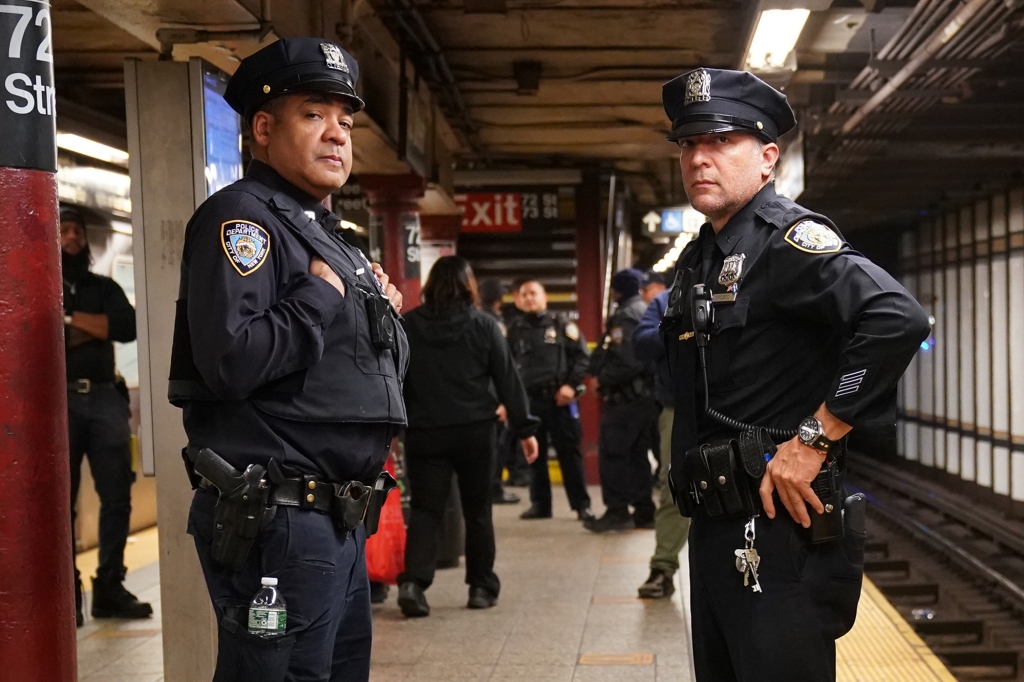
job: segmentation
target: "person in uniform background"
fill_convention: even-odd
[[[575,400],[584,390],[583,381],[587,373],[589,355],[585,340],[577,324],[560,314],[547,311],[547,293],[539,281],[529,279],[521,284],[518,291],[519,308],[524,312],[512,321],[508,333],[509,344],[529,396],[531,413],[539,417],[542,423],[538,436],[541,455],[531,464],[530,508],[521,515],[521,519],[543,519],[552,517],[552,496],[547,457],[549,439],[555,448],[569,505],[581,521],[594,520],[590,498],[587,491],[580,447],[581,430]]]
[[[795,127],[796,119],[784,95],[747,72],[697,68],[663,85],[663,101],[680,153],[681,175],[691,205],[710,219],[677,262],[674,287],[679,295],[666,313],[664,332],[674,366],[675,402],[672,479],[683,509],[694,503],[689,538],[693,651],[697,681],[815,682],[835,679],[835,640],[852,627],[861,587],[864,536],[862,498],[850,498],[843,539],[810,543],[811,518],[843,511],[826,508],[810,486],[821,470],[842,480],[845,435],[853,428],[895,428],[895,385],[930,328],[920,305],[890,275],[850,248],[830,221],[775,193],[772,179],[779,153],[776,139]],[[751,509],[727,505],[701,469],[713,465],[723,480],[741,482],[753,472],[718,469],[720,440],[738,437],[737,423],[793,431],[799,434],[781,443],[760,480],[752,478]],[[708,338],[695,323],[691,305],[697,283],[707,287],[714,310]],[[697,346],[706,338],[706,375]]]
[[[87,239],[85,220],[78,210],[68,207],[61,210],[60,217],[66,358],[71,484],[72,534],[74,530],[77,498],[83,457],[88,457],[95,488],[100,500],[99,531],[99,563],[93,585],[92,616],[98,618],[146,618],[152,615],[151,605],[139,601],[122,585],[125,577],[124,552],[130,525],[131,487],[135,479],[130,444],[130,411],[127,390],[115,371],[114,342],[127,343],[136,340],[135,312],[121,287],[112,279],[90,272],[91,256]],[[82,586],[79,571],[75,568],[76,624],[83,625]]]
[[[644,302],[649,305],[659,294],[666,290],[666,285],[664,277],[659,273],[652,270],[647,270],[642,274],[641,292],[641,296]]]
[[[638,591],[640,598],[656,599],[669,597],[675,592],[674,577],[679,568],[679,555],[686,542],[690,519],[681,516],[673,501],[668,482],[668,475],[671,463],[671,439],[674,411],[674,401],[671,372],[660,329],[661,321],[668,304],[669,292],[664,290],[652,299],[633,335],[634,351],[638,357],[654,364],[656,370],[654,378],[656,400],[661,410],[655,425],[657,429],[659,466],[657,471],[659,484],[658,503],[654,518],[655,538],[655,550],[650,561],[650,575]]]
[[[187,529],[193,536],[219,626],[216,680],[296,680],[368,681],[372,626],[362,517],[384,501],[362,487],[383,485],[382,468],[393,437],[405,421],[401,382],[409,359],[408,344],[397,319],[403,299],[382,270],[336,234],[338,219],[321,202],[345,183],[352,169],[352,116],[365,106],[355,91],[359,64],[336,44],[315,38],[288,38],[272,43],[243,60],[228,84],[224,98],[250,128],[253,160],[241,180],[215,193],[199,207],[186,228],[169,385],[169,400],[181,408],[188,440],[187,459],[197,471],[210,450],[237,476],[252,466],[265,467],[264,483],[250,491],[253,496],[265,492],[268,509],[251,548],[230,560],[214,538],[235,538],[237,515],[213,518],[242,502],[191,474],[196,490]],[[247,627],[248,606],[265,576],[275,577],[287,605],[287,632],[269,641]]]
[[[498,409],[499,423],[497,427],[494,473],[492,487],[492,504],[517,504],[521,501],[519,496],[505,489],[503,478],[503,472],[506,467],[513,468],[517,445],[513,432],[508,426],[507,410],[501,404]],[[485,278],[478,283],[481,310],[490,315],[497,321],[503,334],[507,337],[507,329],[502,318],[501,311],[504,288],[498,278]]]
[[[457,479],[465,526],[466,582],[469,586],[468,609],[484,609],[497,605],[501,581],[494,572],[495,546],[490,490],[493,475],[496,413],[499,404],[506,406],[508,423],[521,443],[528,462],[537,458],[538,446],[535,436],[538,420],[530,415],[526,394],[498,322],[492,316],[477,309],[478,289],[469,262],[458,256],[445,256],[435,261],[423,290],[423,304],[407,315],[403,322],[409,337],[411,359],[405,396],[410,421],[405,436],[405,462],[411,493],[411,512],[405,554],[405,571],[398,577],[399,591],[398,604],[406,617],[423,617],[431,613],[424,592],[433,583],[437,557],[437,532],[450,493],[453,471]]]
[[[658,408],[654,394],[653,373],[649,364],[637,356],[633,347],[633,334],[647,307],[640,295],[641,273],[633,268],[615,272],[611,280],[612,299],[618,304],[606,324],[606,332],[591,357],[590,372],[597,379],[599,391],[604,401],[601,420],[599,447],[600,479],[606,511],[602,517],[585,523],[587,529],[598,533],[636,528],[651,528],[654,524],[655,507],[652,498],[652,475],[648,455],[653,445]]]

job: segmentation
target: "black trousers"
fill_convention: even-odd
[[[745,519],[722,520],[709,518],[702,508],[695,513],[689,531],[689,549],[693,651],[697,682],[834,682],[836,673],[835,640],[850,630],[855,619],[863,572],[864,534],[847,528],[844,539],[813,546],[804,529],[794,522],[776,495],[776,520],[763,515],[755,520],[755,546],[761,559],[758,571],[762,594],[743,586],[743,575],[735,569],[735,550],[744,548]]]
[[[485,588],[497,596],[500,590],[500,581],[493,571],[495,547],[490,490],[495,446],[495,421],[488,421],[464,425],[424,429],[406,429],[405,463],[411,495],[411,511],[405,555],[405,570],[398,578],[398,583],[413,581],[425,589],[432,584],[435,575],[437,556],[437,531],[451,490],[452,472],[456,474],[465,525],[466,584]]]
[[[606,402],[603,407],[600,433],[599,456],[601,485],[604,503],[610,513],[628,513],[628,507],[633,506],[635,515],[653,521],[655,508],[652,498],[653,480],[647,452],[652,448],[659,409],[653,398],[646,397],[616,405]]]
[[[549,439],[556,451],[565,489],[571,508],[575,511],[590,508],[591,502],[586,486],[580,446],[581,431],[578,419],[573,414],[569,406],[560,407],[552,402],[538,404],[531,402],[531,412],[541,419],[542,424],[536,435],[539,447],[539,456],[531,466],[531,481],[530,490],[531,504],[550,514],[552,506],[552,496],[547,456]]]
[[[68,392],[68,419],[71,479],[72,541],[74,548],[75,505],[81,480],[81,468],[83,457],[88,457],[95,488],[100,500],[99,531],[99,559],[97,575],[102,578],[121,580],[125,572],[124,551],[129,530],[131,507],[131,487],[135,479],[131,466],[129,405],[112,385],[95,385],[89,393]]]
[[[200,490],[195,493],[188,521],[188,531],[194,538],[199,558],[218,621],[218,658],[213,682],[368,682],[372,636],[371,610],[365,552],[365,531],[361,525],[351,534],[339,533],[329,515],[280,505],[272,522],[261,531],[242,571],[231,571],[212,560],[211,553],[215,494]],[[246,611],[264,576],[276,577],[287,608],[287,633],[269,641],[248,633]]]

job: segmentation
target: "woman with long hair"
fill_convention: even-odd
[[[409,339],[410,363],[404,390],[409,423],[405,438],[406,470],[411,490],[411,515],[405,554],[405,571],[399,577],[399,607],[408,618],[430,615],[424,592],[432,583],[436,567],[437,531],[451,490],[452,472],[456,475],[465,523],[466,582],[469,586],[468,608],[488,608],[496,605],[501,583],[493,570],[495,547],[490,494],[498,406],[504,404],[511,428],[515,430],[529,462],[537,457],[536,419],[529,414],[528,399],[498,321],[477,309],[477,284],[469,263],[459,256],[447,256],[435,261],[422,293],[423,304],[406,315],[403,322]]]

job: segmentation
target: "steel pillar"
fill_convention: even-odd
[[[0,525],[0,678],[22,682],[72,682],[77,679],[67,414],[57,187],[53,172],[0,167],[0,311]]]
[[[360,175],[358,180],[370,202],[369,211],[372,218],[379,221],[383,231],[382,265],[390,280],[403,295],[405,309],[413,309],[420,302],[419,229],[418,199],[424,196],[425,181],[416,174],[402,175]]]

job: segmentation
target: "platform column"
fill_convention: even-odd
[[[419,304],[420,290],[420,272],[419,251],[420,229],[417,201],[424,196],[426,186],[423,179],[413,174],[400,175],[359,175],[359,183],[369,200],[369,212],[372,220],[379,224],[382,235],[381,251],[384,268],[393,283],[403,295],[406,307],[410,309]]]
[[[602,309],[604,277],[604,254],[600,213],[601,192],[599,172],[595,169],[587,169],[583,172],[581,184],[577,188],[576,256],[577,266],[577,305],[580,329],[591,347],[602,338],[604,324]],[[589,391],[579,401],[582,432],[581,449],[588,483],[595,484],[599,482],[599,473],[597,456],[601,413],[601,401],[595,391]]]
[[[0,679],[23,682],[74,682],[77,678],[76,643],[70,510],[70,481],[56,165],[54,93],[52,61],[38,59],[41,44],[50,45],[49,5],[37,0],[6,0],[6,11],[0,14],[0,36],[4,36],[0,59],[0,81],[7,84],[6,96],[0,104],[0,198],[0,458]]]

